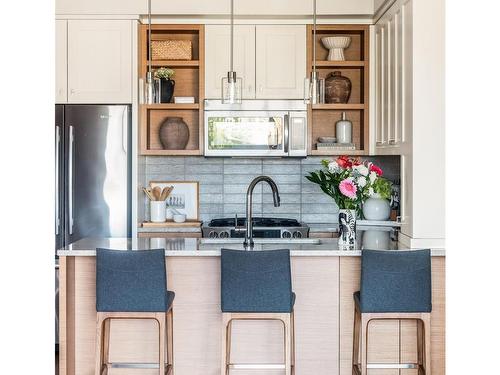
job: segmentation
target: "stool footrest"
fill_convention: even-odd
[[[135,363],[119,362],[116,362],[112,363],[108,363],[109,368],[122,368],[141,369],[159,369],[159,364],[155,362],[156,363]],[[165,363],[166,370],[167,369],[171,367],[173,366],[170,364]]]
[[[417,363],[368,363],[367,366],[368,369],[417,369],[421,366]],[[354,364],[353,366],[357,372],[361,371],[359,369],[360,365],[358,364]]]
[[[254,363],[256,364],[228,364],[228,369],[239,370],[245,369],[248,370],[281,370],[285,369],[285,364],[260,364]]]

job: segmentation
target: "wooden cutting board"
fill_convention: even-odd
[[[144,222],[141,225],[141,227],[146,228],[164,228],[168,227],[177,228],[193,227],[197,227],[201,226],[202,222],[201,221],[187,220],[186,221],[181,223],[177,223],[172,220],[166,220],[168,221],[162,223]]]

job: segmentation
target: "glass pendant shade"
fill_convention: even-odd
[[[242,79],[237,77],[236,76],[236,72],[228,72],[227,77],[222,77],[222,103],[229,104],[237,103],[241,103],[242,99]]]
[[[306,77],[304,80],[304,102],[307,104],[315,104],[324,103],[324,93],[325,83],[323,79],[318,78],[317,72],[312,71],[310,77]]]
[[[139,91],[140,104],[150,104],[159,103],[159,88],[160,80],[156,78],[153,78],[153,72],[146,72],[146,79],[140,78],[139,81],[139,87],[140,93]]]

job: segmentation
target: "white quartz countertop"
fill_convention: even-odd
[[[57,251],[58,256],[95,256],[96,252],[96,248],[106,248],[120,250],[125,250],[129,249],[142,250],[165,248],[165,256],[220,256],[220,252],[221,248],[239,249],[244,250],[241,242],[227,243],[202,243],[200,239],[194,238],[85,238],[71,244]],[[338,242],[336,238],[320,239],[320,244],[315,244],[293,243],[293,240],[284,240],[280,243],[266,244],[256,243],[253,250],[269,250],[286,248],[291,250],[291,256],[360,256],[363,248],[362,239],[362,235],[359,241],[358,246],[354,249],[339,249]],[[390,241],[388,248],[382,250],[410,250],[402,244],[394,241]],[[430,249],[432,256],[445,256],[445,248]]]

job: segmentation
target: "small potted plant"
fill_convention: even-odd
[[[174,93],[175,81],[171,78],[174,76],[175,72],[172,68],[162,67],[155,71],[155,78],[160,79],[160,103],[170,103]]]

